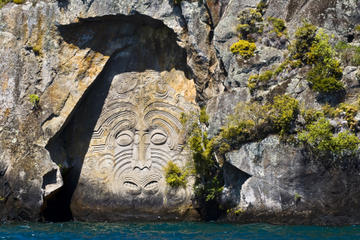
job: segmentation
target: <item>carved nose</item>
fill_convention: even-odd
[[[141,170],[146,169],[144,168],[150,169],[151,165],[151,161],[152,160],[148,159],[148,153],[147,155],[149,144],[149,135],[146,133],[139,135],[136,136],[135,149],[133,150],[135,150],[134,169],[137,168]]]

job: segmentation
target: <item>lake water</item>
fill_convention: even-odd
[[[191,222],[177,223],[119,223],[115,224],[103,223],[89,223],[67,222],[67,223],[25,224],[16,224],[0,225],[0,239],[85,239],[101,239],[110,240],[114,239],[129,240],[142,239],[151,240],[168,239],[175,240],[180,239],[203,240],[216,239],[223,240],[234,239],[245,240],[249,239],[253,240],[292,239],[304,239],[308,240],[313,239],[332,239],[336,240],[349,239],[360,239],[360,226],[334,227],[298,226],[277,226],[265,224],[255,224],[243,225],[229,224],[207,223],[195,223]]]

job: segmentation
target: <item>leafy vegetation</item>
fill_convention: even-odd
[[[342,70],[340,67],[340,62],[335,58],[336,54],[335,50],[332,47],[329,42],[329,36],[321,30],[318,31],[316,27],[308,22],[304,22],[302,27],[298,28],[295,34],[296,39],[290,47],[291,59],[296,60],[300,60],[303,64],[312,66],[312,69],[308,72],[307,79],[311,84],[311,86],[316,92],[327,93],[336,92],[344,89],[343,83],[340,81],[342,77]]]
[[[279,132],[281,136],[283,136],[289,132],[291,125],[291,124],[296,118],[299,112],[299,104],[297,100],[287,95],[281,95],[279,96],[275,96],[274,98],[274,102],[273,104],[269,106],[270,110],[269,118],[273,124],[275,129]]]
[[[244,59],[248,59],[253,56],[256,49],[256,44],[248,41],[246,40],[239,40],[239,41],[233,44],[230,48],[231,52],[235,54],[240,54]]]
[[[359,34],[360,30],[360,24],[358,25],[356,25],[354,29],[356,33],[357,31]]]
[[[199,203],[200,211],[204,218],[208,219],[212,219],[208,213],[219,208],[220,195],[223,189],[223,185],[222,170],[217,159],[214,146],[215,139],[209,139],[206,129],[209,117],[206,113],[206,109],[202,108],[199,114],[194,113],[186,114],[182,114],[181,119],[188,137],[188,142],[192,155],[194,166],[195,183],[194,186],[195,200]]]
[[[338,91],[344,89],[343,83],[339,81],[342,77],[342,70],[339,62],[335,57],[335,52],[329,43],[329,36],[320,30],[316,36],[309,50],[306,54],[308,63],[314,65],[313,69],[309,72],[307,80],[313,84],[313,88],[315,91],[328,93]]]
[[[319,151],[331,152],[337,154],[342,154],[349,151],[354,152],[359,147],[360,141],[352,132],[346,131],[341,132],[336,135],[333,134],[333,128],[328,120],[324,118],[320,118],[320,119],[313,123],[308,125],[306,129],[299,134],[299,140],[304,142],[311,146],[314,150]]]
[[[303,26],[297,29],[297,30],[295,34],[295,40],[290,47],[291,58],[295,60],[299,60],[304,64],[308,63],[307,56],[306,52],[307,53],[309,52],[312,45],[315,40],[317,30],[316,26],[313,25],[307,22],[303,22]]]
[[[222,189],[223,184],[221,178],[219,178],[220,170],[214,154],[214,141],[208,139],[207,132],[202,130],[201,126],[197,124],[194,124],[192,133],[189,139],[189,144],[192,151],[196,175],[195,184],[195,194],[197,198],[201,201],[207,202],[213,200],[217,201],[220,196]]]
[[[188,175],[188,173],[186,170],[185,172],[180,169],[176,164],[171,161],[169,161],[165,167],[164,169],[165,173],[165,177],[166,181],[171,187],[175,188],[184,187],[185,189],[187,182],[187,180],[186,179]]]
[[[268,81],[270,81],[275,74],[273,71],[269,70],[267,70],[261,74],[251,75],[248,80],[248,86],[250,90],[258,89],[258,88],[260,84],[265,85],[266,85]]]
[[[0,0],[0,8],[1,8],[5,5],[10,2],[14,2],[16,4],[22,4],[26,2],[26,0]]]
[[[8,3],[12,1],[10,0],[0,0],[0,8],[1,8]]]
[[[278,37],[280,37],[287,34],[285,22],[283,19],[272,17],[268,17],[268,20],[273,27],[273,31],[276,33]]]
[[[31,104],[32,104],[34,109],[38,109],[39,107],[39,103],[40,99],[38,95],[36,94],[30,94],[29,96],[29,100]]]
[[[299,112],[299,105],[297,100],[286,95],[275,96],[272,104],[261,105],[255,102],[251,103],[239,103],[234,112],[234,114],[230,115],[227,125],[222,128],[220,133],[217,137],[214,142],[215,147],[221,155],[230,150],[238,148],[242,144],[247,142],[259,140],[264,138],[271,133],[277,133],[283,137],[290,132],[289,131]]]
[[[360,47],[358,46],[354,46],[345,42],[341,41],[340,41],[336,44],[335,48],[337,52],[338,52],[342,62],[345,65],[360,66]]]
[[[239,20],[240,23],[237,27],[237,31],[241,32],[240,33],[240,38],[244,40],[247,40],[253,42],[255,41],[255,37],[251,35],[263,32],[263,25],[258,23],[263,22],[264,18],[263,20],[262,14],[259,9],[255,9],[251,8],[245,10],[240,13]]]

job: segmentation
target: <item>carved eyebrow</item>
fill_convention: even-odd
[[[178,106],[163,102],[159,101],[155,102],[153,102],[146,106],[144,110],[145,112],[150,111],[155,109],[164,108],[171,110],[179,114],[180,114],[185,111],[184,110],[178,107]]]
[[[113,125],[118,119],[125,120],[136,119],[136,115],[135,112],[129,110],[125,110],[123,111],[119,111],[113,112],[110,114],[105,114],[104,117],[101,117],[101,123],[100,127],[109,126]]]
[[[150,122],[153,122],[160,119],[166,122],[173,128],[177,128],[178,132],[181,128],[182,130],[182,125],[178,118],[171,113],[163,110],[150,110],[150,111],[146,113],[144,117],[145,121],[148,121],[153,120]]]

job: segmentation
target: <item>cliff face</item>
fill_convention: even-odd
[[[285,61],[289,54],[288,47],[303,19],[323,28],[335,41],[342,40],[356,45],[359,40],[354,27],[360,23],[359,5],[356,0],[338,1],[303,0],[299,1],[269,0],[261,18],[275,17],[286,20],[287,36],[274,36],[265,24],[263,35],[256,39],[256,51],[252,58],[244,60],[229,50],[239,39],[238,24],[241,11],[256,7],[259,1],[246,0],[182,1],[178,4],[170,0],[145,1],[109,0],[51,0],[45,1],[29,1],[20,5],[9,3],[0,9],[0,92],[0,215],[2,220],[65,220],[73,218],[81,220],[167,219],[200,218],[195,208],[201,208],[193,191],[194,176],[189,176],[184,187],[170,187],[164,172],[170,161],[185,170],[193,161],[188,147],[186,128],[183,122],[183,113],[194,116],[204,106],[211,117],[206,127],[210,138],[217,135],[239,102],[248,103],[256,101],[265,104],[272,101],[274,96],[287,94],[308,108],[321,109],[325,101],[335,106],[341,102],[356,101],[359,87],[357,76],[358,66],[342,63],[344,91],[325,97],[318,95],[305,80],[308,66],[283,71],[265,87],[258,83],[258,89],[248,88],[249,76],[272,69]],[[225,219],[242,222],[257,221],[326,224],[359,223],[359,155],[351,156],[352,165],[335,169],[319,164],[306,146],[290,144],[271,131],[267,136],[242,143],[226,152],[218,165],[223,172],[224,187],[219,198],[220,205],[230,210],[221,216]],[[340,123],[333,123],[339,129]]]

